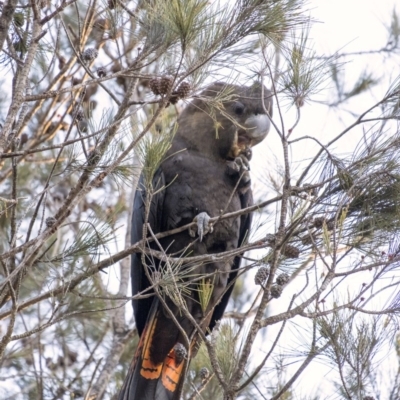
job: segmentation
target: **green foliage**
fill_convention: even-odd
[[[346,239],[351,241],[353,245],[370,242],[371,240],[378,241],[382,244],[387,243],[387,237],[388,233],[398,232],[400,228],[400,214],[399,191],[400,165],[397,160],[398,137],[394,136],[386,139],[381,139],[377,137],[371,137],[370,146],[366,150],[352,156],[349,160],[347,166],[344,158],[339,162],[331,157],[327,162],[327,166],[332,165],[332,172],[337,174],[337,180],[333,180],[328,189],[320,199],[324,204],[325,215],[327,215],[326,201],[335,206],[332,210],[336,210],[333,219],[338,212],[342,213],[345,206],[347,216],[343,229],[343,233]],[[336,204],[340,204],[341,208],[337,211]],[[324,171],[328,171],[331,167],[326,167]],[[327,177],[325,172],[323,178]]]
[[[199,295],[199,299],[201,306],[203,312],[205,313],[209,304],[211,298],[214,287],[213,280],[202,278],[199,284],[199,289],[198,291]]]
[[[355,320],[354,315],[336,312],[329,318],[322,318],[318,320],[320,333],[323,338],[329,341],[329,345],[324,352],[328,361],[332,363],[338,367],[341,379],[341,383],[337,382],[336,385],[343,393],[343,397],[354,396],[359,399],[368,394],[371,389],[374,367],[374,362],[379,353],[383,337],[388,337],[393,334],[388,327],[388,326],[382,323],[381,317],[373,318],[369,320],[365,319]]]
[[[177,128],[176,124],[173,128],[169,128],[164,124],[159,128],[161,132],[154,132],[150,135],[146,136],[139,141],[137,148],[137,154],[141,162],[142,172],[146,186],[149,190],[151,194],[151,188],[153,177],[168,150],[170,149],[172,140]]]
[[[114,231],[108,222],[104,222],[102,223],[92,218],[90,218],[81,224],[80,228],[76,233],[73,241],[70,246],[63,248],[62,253],[53,255],[49,261],[52,262],[68,262],[72,260],[76,261],[78,257],[91,256],[94,261],[103,254],[108,254],[107,248],[107,244],[113,237]]]
[[[331,61],[318,59],[314,50],[310,47],[309,32],[309,28],[302,31],[299,38],[293,37],[289,46],[284,51],[288,65],[288,72],[282,76],[281,85],[285,94],[295,106],[299,108],[303,106],[305,101],[317,93],[321,90],[321,85],[327,81],[328,77],[328,66]]]

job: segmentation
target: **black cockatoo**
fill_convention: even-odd
[[[272,107],[272,93],[259,83],[249,87],[214,82],[183,110],[178,119],[178,129],[173,139],[171,147],[153,178],[153,187],[158,190],[151,200],[147,220],[154,234],[171,230],[195,221],[196,228],[183,231],[150,243],[152,249],[160,251],[160,247],[169,255],[185,257],[219,253],[239,248],[249,233],[251,222],[251,214],[220,220],[210,227],[209,218],[244,209],[252,204],[252,195],[248,170],[251,148],[265,138],[271,125]],[[208,333],[222,317],[230,296],[240,263],[240,256],[190,266],[180,265],[178,269],[190,268],[190,272],[183,279],[187,284],[179,296],[185,304],[163,293],[164,304],[150,288],[149,276],[161,275],[167,266],[153,258],[135,252],[131,260],[132,290],[133,295],[143,292],[154,295],[133,302],[134,314],[140,341],[133,361],[119,396],[119,400],[178,400],[182,389],[186,366],[196,349],[196,330],[187,314],[188,312],[204,332]],[[142,176],[134,199],[132,226],[132,244],[142,239],[145,216],[146,191]],[[208,292],[206,304],[199,294],[205,281],[202,276],[206,277]],[[211,107],[207,98],[213,100],[220,107]],[[226,99],[218,103],[223,92]],[[194,280],[190,284],[188,275]]]

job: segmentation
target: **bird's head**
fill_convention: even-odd
[[[272,114],[272,93],[263,85],[256,83],[251,86],[242,86],[217,82],[206,88],[182,113],[178,121],[180,128],[177,133],[186,138],[192,147],[204,152],[205,148],[225,159],[234,158],[241,152],[258,144],[266,137],[270,129]]]
[[[249,87],[235,87],[232,94],[232,99],[223,105],[228,115],[233,116],[232,121],[236,127],[236,135],[234,145],[232,150],[235,154],[247,148],[250,148],[263,141],[269,132],[271,126],[272,110],[272,93],[263,85],[256,83]]]

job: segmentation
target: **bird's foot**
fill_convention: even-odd
[[[198,235],[201,243],[203,236],[210,232],[214,231],[213,230],[212,224],[210,222],[210,216],[205,212],[201,212],[194,218],[193,222],[196,222],[197,226],[197,232],[196,231],[196,226],[189,228],[189,233],[191,237],[196,237],[196,232]]]
[[[235,179],[240,179],[239,188],[250,188],[250,169],[249,160],[252,154],[250,149],[246,149],[240,154],[232,161],[227,162],[227,174],[231,177]]]

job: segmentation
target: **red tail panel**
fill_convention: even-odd
[[[133,359],[131,366],[119,395],[119,400],[177,400],[181,397],[179,393],[182,385],[182,381],[186,363],[185,360],[178,364],[176,362],[175,350],[171,349],[165,359],[160,363],[154,363],[151,358],[152,343],[154,339],[154,333],[156,329],[158,310],[155,309],[150,315],[146,326],[143,332]]]

